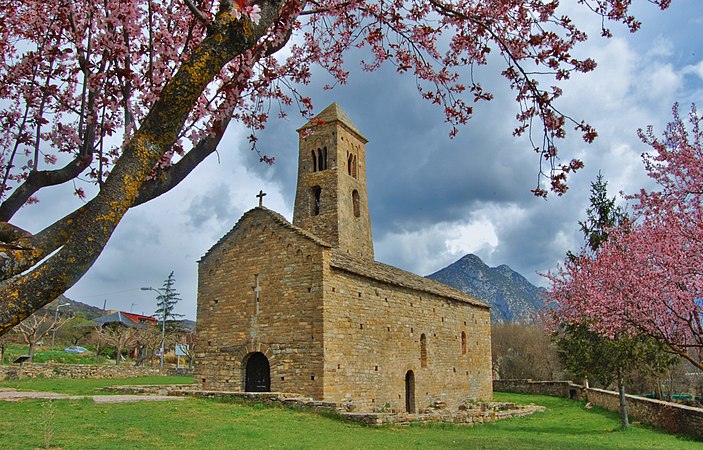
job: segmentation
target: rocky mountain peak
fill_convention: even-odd
[[[491,322],[507,322],[530,321],[537,317],[543,305],[541,294],[542,289],[532,284],[523,276],[505,264],[492,268],[485,264],[477,255],[467,254],[454,263],[428,276],[428,278],[441,282],[467,293],[491,305]]]

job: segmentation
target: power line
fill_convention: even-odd
[[[130,289],[126,289],[122,290],[103,293],[87,295],[83,295],[83,294],[76,295],[76,297],[86,298],[101,297],[109,295],[117,294],[135,291],[139,291],[139,289],[137,288],[132,288]]]

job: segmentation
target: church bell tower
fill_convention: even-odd
[[[333,103],[299,130],[299,150],[298,179],[293,220],[293,224],[310,232],[344,252],[359,257],[374,259],[374,255],[370,219],[367,199],[365,145],[368,141],[358,130],[346,114],[336,103]]]

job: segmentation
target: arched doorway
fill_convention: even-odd
[[[246,359],[245,380],[245,392],[270,392],[270,368],[269,361],[263,353],[259,352],[254,352]]]
[[[411,413],[415,413],[415,379],[413,371],[408,370],[405,376],[405,394],[406,412]]]

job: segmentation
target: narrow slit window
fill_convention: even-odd
[[[423,332],[420,337],[420,361],[422,369],[427,367],[427,341],[426,336]]]
[[[321,204],[321,186],[313,186],[312,191],[311,212],[314,217],[320,214]]]
[[[353,211],[354,217],[360,217],[360,201],[359,194],[357,190],[353,190],[352,195]]]

